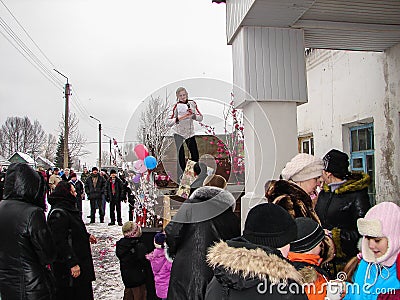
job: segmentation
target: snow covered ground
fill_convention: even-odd
[[[122,299],[123,297],[124,286],[121,277],[119,267],[119,261],[115,254],[115,244],[122,236],[121,226],[116,225],[112,226],[107,226],[110,221],[109,214],[109,207],[107,202],[105,219],[105,223],[99,223],[98,211],[96,215],[96,223],[89,224],[90,219],[85,218],[90,215],[90,205],[89,201],[85,200],[83,202],[83,219],[86,225],[88,232],[94,235],[98,239],[98,243],[92,245],[92,253],[96,276],[96,281],[93,282],[94,296],[94,300],[111,300]],[[128,203],[122,203],[122,219],[123,223],[128,221]]]

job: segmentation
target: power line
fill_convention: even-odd
[[[2,32],[1,33],[10,43],[29,63],[34,67],[48,80],[57,88],[61,90],[63,90],[63,88],[61,87],[52,80],[37,66],[19,49],[15,46],[7,36]]]
[[[4,20],[4,19],[0,17],[0,25],[17,45],[27,54],[31,61],[32,62],[36,64],[43,72],[47,74],[55,84],[60,84],[58,85],[62,86],[62,84],[55,76],[40,60],[29,48],[18,36]],[[7,39],[15,48],[15,44],[13,43],[7,38]]]
[[[6,5],[3,1],[4,0],[0,0],[0,1],[7,10],[17,23],[22,29],[29,38],[37,48],[40,52],[47,60],[53,67],[54,69],[55,67],[54,65],[47,56],[41,49],[37,44],[32,38],[22,25],[17,19],[14,15]]]

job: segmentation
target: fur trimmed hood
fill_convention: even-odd
[[[364,189],[368,187],[371,182],[371,179],[369,175],[365,173],[361,172],[359,173],[351,173],[348,180],[345,182],[338,188],[333,192],[336,194],[342,194],[348,192],[359,191]],[[330,192],[330,187],[326,184],[324,184],[323,188],[325,192]]]
[[[238,238],[227,242],[221,241],[210,247],[207,256],[207,262],[214,270],[215,275],[218,281],[228,285],[231,288],[236,289],[249,288],[258,284],[260,281],[267,280],[272,284],[276,284],[282,282],[287,283],[290,279],[301,284],[302,280],[301,274],[285,259],[281,256],[278,250],[257,245],[251,244],[242,238]]]
[[[175,216],[174,216],[172,221],[178,223],[196,223],[209,220],[221,214],[228,209],[235,210],[236,200],[231,193],[220,188],[209,186],[201,187],[195,190],[191,196],[182,205]]]

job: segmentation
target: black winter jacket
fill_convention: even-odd
[[[208,264],[213,267],[215,275],[208,285],[205,300],[262,299],[308,299],[302,290],[301,283],[302,279],[300,274],[289,261],[282,257],[280,251],[267,247],[253,244],[240,237],[226,242],[221,241],[210,248],[207,257]]]
[[[0,299],[5,300],[44,300],[53,299],[55,284],[51,273],[45,266],[55,261],[55,249],[51,234],[46,224],[43,201],[45,186],[44,178],[27,165],[19,163],[10,165],[6,176],[4,192],[4,200],[0,202],[0,248]]]
[[[90,244],[89,239],[90,235],[87,231],[80,214],[75,205],[75,197],[71,194],[67,197],[62,197],[54,191],[49,197],[48,201],[51,205],[51,209],[48,216],[48,224],[52,233],[56,246],[57,258],[53,265],[54,274],[57,280],[57,285],[67,287],[79,286],[95,280],[95,276]],[[72,278],[70,269],[75,265],[79,265],[81,273],[77,278]]]
[[[169,254],[175,257],[171,271],[168,293],[168,299],[180,300],[199,299],[204,299],[207,285],[213,276],[212,268],[206,264],[206,256],[208,247],[220,240],[226,240],[240,235],[240,220],[234,213],[235,201],[234,197],[228,192],[219,188],[213,187],[199,187],[183,204],[173,219],[165,228]]]
[[[112,191],[112,178],[110,177],[107,181],[105,185],[105,194],[107,201],[121,201],[125,199],[126,199],[126,194],[124,190],[124,186],[122,181],[117,177],[115,179],[115,193],[113,196]]]
[[[93,200],[98,199],[102,199],[102,195],[105,193],[105,189],[106,179],[98,174],[95,176],[98,176],[96,187],[94,187],[93,180],[94,175],[93,174],[89,177],[88,177],[85,183],[85,191],[88,196],[88,199],[92,199]]]
[[[323,189],[319,194],[317,203],[315,209],[320,219],[322,227],[332,231],[336,249],[336,258],[346,260],[358,254],[357,243],[360,237],[357,227],[357,219],[364,217],[366,213],[371,207],[368,192],[368,186],[370,182],[370,177],[364,173],[360,174],[354,173],[350,179],[333,192],[331,192],[329,186],[325,185]]]
[[[120,267],[122,279],[124,284],[126,288],[133,288],[141,285],[146,283],[146,274],[148,269],[151,268],[149,261],[145,258],[146,253],[146,249],[145,245],[141,242],[139,238],[129,238],[125,237],[116,242],[116,254],[120,261]]]

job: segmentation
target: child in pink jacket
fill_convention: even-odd
[[[172,262],[168,260],[165,254],[164,243],[165,245],[165,234],[161,232],[155,235],[154,240],[155,250],[145,256],[150,261],[154,276],[157,297],[163,299],[167,298],[170,275],[172,264]]]

